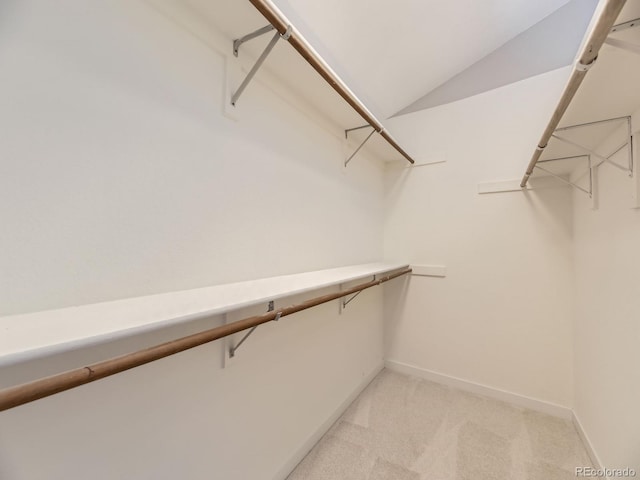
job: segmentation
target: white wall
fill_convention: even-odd
[[[339,317],[337,302],[329,303],[261,327],[242,345],[229,367],[222,369],[223,341],[215,342],[60,394],[0,413],[0,477],[4,480],[112,480],[116,478],[143,480],[182,478],[191,480],[218,479],[283,479],[319,437],[314,437],[319,428],[328,428],[337,409],[382,366],[382,296],[380,290],[364,291]],[[72,368],[218,325],[221,320],[216,317],[192,324],[24,364],[0,371],[0,387]],[[233,313],[231,320],[261,313],[265,310],[257,308]],[[298,297],[283,300],[282,306],[303,301]]]
[[[640,386],[638,370],[640,363],[640,285],[637,278],[640,267],[640,210],[631,208],[634,179],[630,179],[624,172],[604,164],[598,170],[598,209],[592,211],[590,199],[580,192],[574,192],[575,294],[575,411],[603,466],[610,468],[631,467],[640,472],[640,416],[637,409],[640,404]],[[615,133],[596,149],[607,156],[619,145],[621,137]],[[626,148],[611,159],[621,164],[626,164]],[[633,124],[636,130],[640,122],[640,111],[634,115]],[[638,152],[636,148],[635,162],[638,169]]]
[[[124,0],[105,2],[31,0],[0,3],[0,314],[11,314],[379,260],[382,256],[383,173],[380,164],[364,155],[343,171],[342,131],[316,120],[316,113],[288,103],[286,92],[277,95],[258,77],[243,95],[240,122],[223,117],[224,56],[206,42],[215,43],[215,32],[198,32],[200,40],[145,2]],[[4,480],[209,478],[239,479],[282,478],[306,441],[382,362],[382,293],[374,290],[363,293],[340,317],[335,302],[258,329],[229,368],[221,369],[222,342],[209,345],[0,414],[0,477]],[[22,365],[0,372],[3,386],[80,365],[221,323],[221,317]]]
[[[629,209],[628,182],[619,171],[602,168],[600,211],[589,210],[588,200],[566,188],[478,196],[478,182],[519,178],[567,78],[566,68],[455,103],[393,119],[392,128],[402,145],[422,159],[447,159],[443,164],[383,172],[376,161],[362,154],[344,170],[341,132],[261,73],[244,94],[238,123],[221,115],[226,44],[222,45],[215,31],[188,32],[147,3],[121,0],[107,2],[8,0],[0,8],[0,316],[376,260],[387,259],[448,266],[447,278],[412,277],[408,290],[401,281],[385,286],[386,352],[389,360],[565,406],[573,406],[605,466],[640,466],[637,381],[639,292],[635,280],[638,211]],[[382,363],[382,292],[374,290],[361,294],[340,317],[333,303],[258,329],[229,368],[221,368],[222,341],[0,414],[0,477],[4,480],[148,478],[282,478],[317,430]],[[216,318],[11,367],[0,373],[0,387],[105,358],[222,323]],[[230,315],[237,318],[262,311],[252,308]]]
[[[342,132],[337,125],[330,131],[314,121],[313,113],[288,104],[258,81],[252,83],[241,99],[239,123],[222,116],[224,56],[172,22],[144,2],[91,3],[69,0],[58,3],[35,1],[2,3],[0,39],[0,221],[4,233],[0,238],[0,314],[10,314],[195,287],[379,260],[382,252],[382,174],[374,161],[360,156],[345,171]],[[216,32],[203,32],[213,42]],[[219,46],[230,52],[229,43]]]
[[[414,264],[447,265],[447,278],[412,277],[405,300],[387,300],[386,356],[388,360],[568,407],[572,406],[572,336],[571,315],[572,281],[571,222],[571,194],[566,187],[478,196],[478,182],[520,179],[535,145],[559,97],[569,70],[561,69],[464,100],[393,119],[391,125],[406,148],[422,160],[445,159],[446,163],[387,172],[387,207],[385,223],[385,254],[388,259],[403,258]],[[392,285],[386,289],[395,298],[399,294]]]

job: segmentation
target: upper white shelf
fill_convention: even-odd
[[[624,153],[631,150],[631,142],[628,137],[637,132],[637,122],[640,111],[640,96],[637,89],[640,79],[640,29],[636,21],[640,16],[640,2],[627,2],[617,18],[600,17],[601,40],[605,42],[599,50],[591,68],[582,72],[584,79],[581,83],[569,82],[559,106],[566,105],[566,110],[559,119],[554,115],[544,135],[549,134],[549,138],[540,140],[540,145],[546,145],[543,150],[537,149],[534,154],[537,169],[530,171],[537,177],[559,176],[563,178],[576,177],[581,179],[582,185],[570,184],[593,196],[590,176],[580,174],[589,171],[589,154],[594,151],[615,133],[626,129],[626,117],[637,117],[631,120],[633,131],[627,133],[627,146]],[[593,56],[594,37],[590,35],[581,55]],[[573,91],[576,95],[566,98],[566,91]],[[612,29],[607,26],[610,21],[619,27]],[[552,131],[548,131],[553,121],[558,122]],[[609,1],[609,5],[618,5],[619,2]],[[625,140],[624,132],[617,141]]]
[[[106,341],[185,322],[207,315],[215,315],[289,296],[336,285],[392,271],[409,266],[402,263],[372,263],[282,276],[133,298],[32,313],[0,317],[0,366],[11,364],[45,355]]]

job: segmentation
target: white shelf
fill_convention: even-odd
[[[597,60],[585,77],[560,122],[558,128],[580,125],[611,119],[620,118],[617,122],[600,123],[561,133],[565,138],[595,151],[618,130],[622,133],[625,121],[622,117],[632,116],[633,133],[637,135],[640,106],[640,95],[637,88],[640,83],[640,57],[635,53],[609,45],[605,43],[600,50]],[[588,158],[585,151],[552,138],[540,158],[539,164],[554,174],[568,178],[575,173],[580,173],[588,170]],[[610,39],[620,40],[640,46],[640,27],[636,26],[610,34]],[[620,24],[640,17],[640,3],[628,1],[615,23]],[[535,174],[532,178],[551,178],[547,172],[534,170]],[[587,186],[588,177],[581,186]],[[623,132],[620,141],[625,141]],[[564,158],[546,163],[542,162]]]
[[[19,315],[0,317],[0,366],[11,364],[49,354],[106,341],[185,322],[204,316],[215,315],[289,296],[336,285],[392,271],[409,266],[401,263],[371,263],[235,283],[133,298]]]

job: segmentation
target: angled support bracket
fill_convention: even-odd
[[[258,328],[257,324],[249,330],[236,345],[229,348],[229,357],[232,358],[234,357],[236,352],[240,347],[254,332]],[[270,312],[274,310],[274,301],[270,301],[268,304],[268,308],[267,312]],[[281,314],[281,312],[278,312],[274,320],[275,321],[279,321]]]
[[[374,127],[370,127],[373,129],[365,139],[357,148],[347,159],[344,163],[345,168],[348,164],[353,158],[360,150],[372,136],[376,131]],[[347,136],[347,134],[348,130],[345,131],[345,136]],[[359,127],[357,129],[363,128],[365,127]],[[356,129],[351,129],[351,130],[355,130]]]
[[[631,157],[630,156],[629,165],[627,166],[620,165],[609,158],[613,155],[605,156],[601,155],[586,147],[577,143],[555,134],[553,134],[552,137],[562,142],[577,148],[594,157],[601,161],[594,167],[598,167],[605,162],[619,169],[627,172],[631,176],[633,172],[633,169]],[[630,140],[624,144],[623,147],[627,145],[631,146],[631,140]],[[617,153],[622,147],[620,147],[613,153]]]
[[[621,117],[565,127],[557,129],[551,137],[585,152],[585,155],[579,155],[541,160],[534,167],[556,178],[566,184],[586,193],[593,199],[595,209],[596,201],[594,198],[594,175],[599,167],[603,164],[607,163],[621,170],[628,172],[629,176],[633,176],[633,137],[631,129],[631,117]],[[627,124],[627,140],[607,155],[602,155],[595,152],[589,148],[567,139],[557,134],[559,132],[586,126],[620,120],[626,120]],[[577,158],[588,157],[589,168],[572,182],[542,167],[540,164],[545,163]],[[623,166],[610,159],[624,148],[628,146],[628,166]],[[576,183],[588,174],[589,176],[589,190],[585,189]],[[598,163],[594,164],[592,157],[599,159]]]
[[[587,158],[588,166],[586,170],[571,182],[560,176],[540,166],[536,165],[538,169],[552,176],[569,185],[588,194],[592,197],[594,192],[593,185],[593,179],[594,167],[592,163],[591,156],[587,154],[579,155],[540,160],[537,164],[582,158]],[[585,175],[589,175],[589,191],[577,184]],[[617,151],[610,155],[611,156],[618,152]]]
[[[348,129],[345,129],[345,139],[348,139],[348,136],[349,132],[350,132],[366,128],[370,127],[372,126],[368,124]]]
[[[566,184],[575,188],[587,194],[591,197],[593,192],[592,173],[591,160],[588,156],[590,165],[588,170],[589,176],[589,190],[586,189],[566,179],[561,176],[554,173],[536,164],[534,168],[538,169],[559,180]],[[547,161],[563,160],[561,159],[552,159]]]
[[[348,299],[347,300],[344,296],[341,300],[341,305],[342,309],[345,309],[347,305],[359,295],[363,290],[360,290]],[[376,279],[376,275],[373,275],[373,281],[377,280]]]
[[[356,292],[353,296],[348,299],[343,298],[342,301],[342,307],[344,308],[362,292],[363,291]]]
[[[253,78],[268,56],[280,38],[288,40],[291,34],[292,28],[289,24],[286,31],[282,35],[277,31],[258,59],[234,94],[232,95],[231,103],[234,107],[245,89]],[[241,39],[234,41],[234,52],[236,42],[243,39]],[[260,31],[258,31],[248,35],[249,36],[253,35]],[[254,38],[262,33],[260,33],[250,38]]]
[[[619,117],[574,125],[556,129],[552,137],[564,143],[572,146],[600,160],[599,164],[593,165],[593,168],[597,168],[605,162],[619,169],[627,172],[632,177],[634,168],[633,147],[633,137],[631,121],[631,116]],[[619,147],[610,154],[606,156],[598,154],[589,148],[558,135],[558,132],[560,132],[582,127],[611,122],[620,121],[622,120],[626,121],[626,141]],[[628,155],[627,166],[621,165],[611,160],[613,156],[626,146],[628,146]]]
[[[624,30],[635,27],[639,27],[640,25],[640,18],[637,18],[632,20],[619,24],[613,26],[610,31],[609,34],[615,33]]]
[[[259,29],[240,38],[233,41],[233,53],[235,57],[238,57],[239,51],[240,46],[244,43],[248,41],[258,37],[271,31],[276,27],[270,24],[266,26]]]

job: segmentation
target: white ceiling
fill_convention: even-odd
[[[276,4],[370,108],[381,118],[387,118],[463,70],[567,3],[569,0],[458,0],[454,1],[432,0],[397,0],[393,2],[378,0],[273,0]]]

